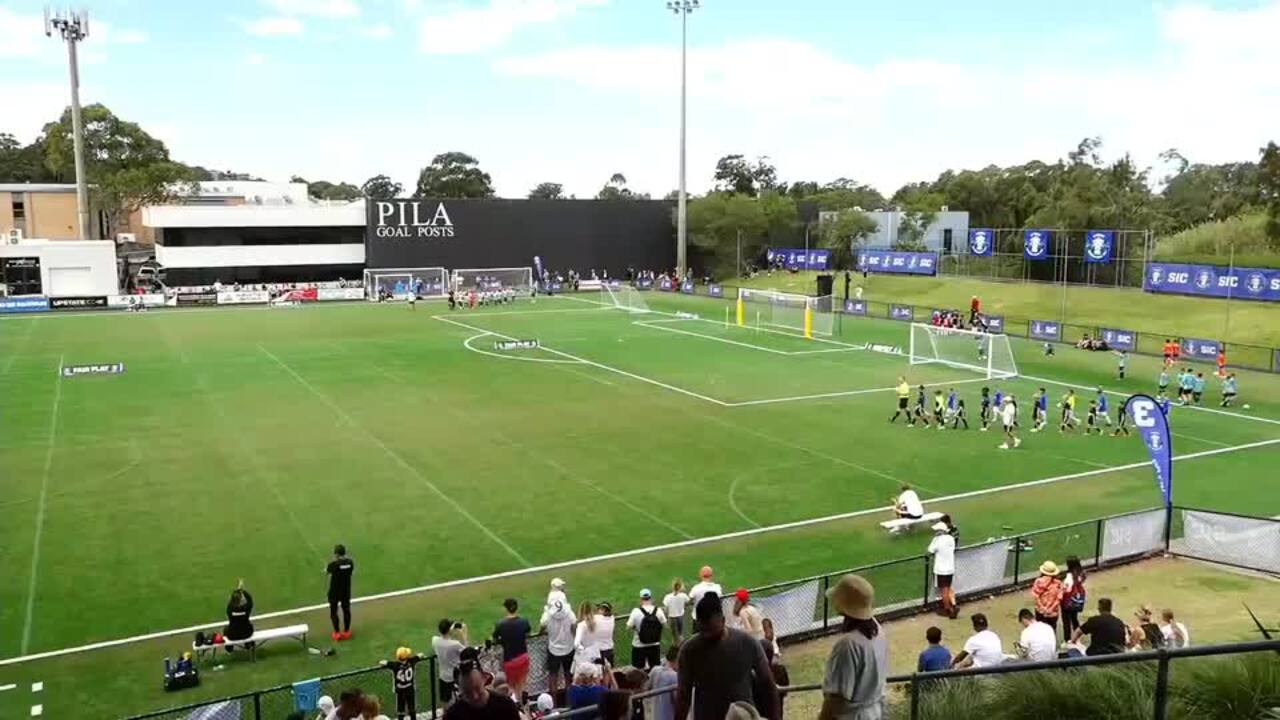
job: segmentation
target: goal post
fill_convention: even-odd
[[[367,269],[362,273],[366,298],[375,301],[385,298],[405,301],[411,295],[420,298],[436,298],[446,296],[448,287],[448,271],[441,267],[420,268]]]
[[[634,288],[629,285],[622,285],[616,288],[610,287],[610,282],[606,281],[601,284],[600,299],[602,305],[635,313],[649,313],[650,309],[640,293]]]
[[[463,292],[473,290],[479,292],[505,290],[515,290],[519,294],[528,295],[533,292],[533,273],[531,267],[511,267],[507,268],[485,268],[455,269],[452,274],[452,286],[455,291]]]
[[[978,372],[989,378],[1010,378],[1019,375],[1008,336],[963,329],[940,327],[922,323],[912,323],[909,347],[909,364],[914,365],[935,363]]]
[[[740,326],[758,325],[765,328],[786,330],[800,334],[808,338],[815,336],[832,336],[834,327],[833,299],[831,295],[811,296],[777,291],[739,288],[736,310],[736,322]]]

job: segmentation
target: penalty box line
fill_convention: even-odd
[[[605,554],[597,556],[505,571],[487,575],[448,581],[354,598],[353,605],[485,582],[541,574],[598,563],[801,528],[838,521],[887,513],[892,510],[891,506],[877,507],[710,536]],[[225,619],[214,622],[117,639],[0,660],[0,667],[121,646],[221,627],[225,626]],[[1122,465],[927,499],[933,505],[1146,467],[1152,463],[1145,461]],[[1280,438],[1177,456],[1172,461],[1178,462],[1280,444]],[[257,620],[270,620],[328,609],[328,604],[316,604],[297,608],[254,615]]]

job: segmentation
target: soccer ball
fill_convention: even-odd
[[[1248,410],[1250,409],[1250,405],[1246,403],[1242,406],[1244,410]]]

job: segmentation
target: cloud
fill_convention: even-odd
[[[29,58],[38,56],[52,49],[56,50],[57,44],[45,37],[42,17],[36,14],[28,15],[20,14],[0,5],[0,57],[11,58]]]
[[[304,16],[324,18],[351,18],[359,15],[361,10],[358,4],[352,0],[268,0],[268,4],[281,14],[293,16]]]
[[[142,44],[148,41],[148,36],[145,32],[135,29],[123,29],[112,33],[111,41],[118,44],[131,45]]]
[[[242,26],[249,34],[260,37],[275,37],[300,35],[303,31],[303,25],[298,19],[291,17],[264,17],[256,20],[243,22]]]
[[[389,24],[381,23],[363,27],[360,31],[361,35],[367,38],[374,39],[385,39],[393,36],[393,30]]]
[[[431,54],[465,54],[485,52],[502,47],[520,30],[531,25],[546,24],[572,16],[580,9],[605,5],[609,0],[490,0],[482,7],[460,7],[426,16],[419,22],[419,46],[422,51]]]

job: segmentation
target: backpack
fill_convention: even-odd
[[[1063,599],[1062,604],[1065,608],[1075,612],[1084,611],[1087,597],[1087,592],[1084,586],[1084,578],[1074,578],[1072,588],[1068,595]]]
[[[638,628],[638,638],[641,643],[648,645],[659,643],[661,640],[663,629],[663,624],[657,616],[657,609],[647,613],[643,608],[640,608],[642,619]]]

